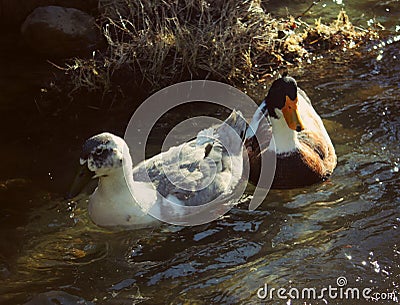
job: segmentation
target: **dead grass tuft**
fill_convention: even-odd
[[[339,48],[354,48],[376,33],[354,28],[344,11],[340,13],[336,22],[326,26],[319,19],[313,26],[292,18],[278,20],[263,10],[259,0],[122,0],[100,0],[100,23],[109,48],[105,54],[96,53],[91,60],[76,59],[68,67],[68,72],[74,85],[74,90],[82,89],[109,92],[115,89],[116,75],[133,75],[136,83],[148,83],[152,91],[176,82],[189,79],[204,78],[220,80],[236,85],[262,81],[270,76],[273,71],[283,65],[299,63],[311,53]]]

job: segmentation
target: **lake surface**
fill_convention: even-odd
[[[257,293],[260,288],[284,288],[292,291],[315,287],[318,291],[329,286],[372,290],[375,297],[390,298],[393,291],[397,300],[377,300],[375,304],[398,304],[400,297],[400,144],[400,5],[398,1],[343,1],[352,21],[364,26],[374,17],[386,27],[384,42],[373,42],[353,56],[327,56],[304,69],[292,70],[300,86],[306,91],[325,123],[338,154],[338,165],[330,181],[302,189],[271,191],[257,211],[247,211],[248,200],[244,198],[229,214],[211,223],[194,227],[180,227],[164,224],[158,228],[118,232],[98,228],[88,220],[85,195],[77,204],[62,199],[72,179],[82,143],[89,136],[104,130],[122,134],[131,114],[102,114],[92,109],[78,115],[44,117],[28,115],[33,111],[21,112],[18,105],[34,91],[40,89],[33,79],[48,69],[26,56],[15,58],[5,46],[1,52],[1,63],[12,69],[2,71],[0,97],[4,116],[1,126],[4,133],[0,154],[2,161],[0,170],[0,304],[11,304],[75,304],[304,304],[365,304],[365,300],[348,300],[326,296],[318,300],[296,300],[280,299],[275,291],[272,299],[259,300]],[[325,4],[326,18],[336,16],[342,1],[323,1],[315,9],[316,13]],[[159,124],[154,134],[154,142],[158,144],[168,126]],[[287,10],[303,11],[309,6],[309,2],[297,1]],[[286,14],[286,10],[276,8],[277,14]],[[228,113],[221,111],[216,114],[223,118]]]

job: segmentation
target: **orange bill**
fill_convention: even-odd
[[[297,103],[298,105],[298,100],[297,96],[295,100],[291,100],[287,95],[285,105],[282,109],[283,114],[287,124],[289,128],[298,132],[304,130],[304,126],[302,121],[299,115],[298,110]]]

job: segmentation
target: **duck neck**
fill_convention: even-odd
[[[100,177],[98,185],[99,190],[104,194],[108,194],[110,198],[115,198],[115,195],[129,192],[129,188],[128,184],[133,184],[133,179],[131,175],[132,171],[131,169],[121,167],[112,171],[109,175]],[[126,171],[126,177],[125,179],[124,171]]]
[[[104,226],[117,226],[121,225],[126,226],[142,226],[154,221],[154,219],[143,211],[130,190],[135,183],[133,179],[132,163],[130,161],[124,162],[123,166],[115,169],[106,176],[100,177],[98,187],[89,200],[89,213],[91,218],[97,225]]]
[[[273,137],[274,137],[275,147],[271,142],[271,149],[275,151],[277,155],[278,154],[289,154],[297,150],[299,146],[299,142],[297,136],[297,132],[289,128],[283,116],[278,119],[270,116],[271,121]]]

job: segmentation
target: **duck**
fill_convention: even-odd
[[[250,182],[255,185],[260,181],[261,167],[261,160],[264,155],[275,155],[276,159],[275,168],[275,173],[273,177],[271,188],[280,189],[287,189],[304,187],[327,180],[331,175],[337,163],[337,158],[334,147],[322,120],[313,107],[308,96],[297,84],[296,80],[285,73],[273,82],[266,96],[254,114],[247,130],[245,142],[250,164]],[[263,188],[268,186],[259,185]]]
[[[201,206],[213,201],[224,202],[233,197],[237,188],[247,182],[242,176],[243,168],[244,137],[248,126],[240,111],[233,110],[229,117],[219,125],[200,131],[195,139],[170,148],[164,152],[133,166],[127,142],[120,137],[108,132],[101,133],[87,139],[83,146],[80,158],[80,170],[73,183],[68,198],[74,198],[90,178],[98,178],[98,186],[88,198],[88,210],[90,219],[99,227],[122,227],[132,229],[143,228],[159,224],[160,220],[180,225],[185,224],[187,213],[186,207],[194,207]],[[197,219],[195,214],[192,222],[202,222],[201,218]],[[217,210],[221,206],[217,204]]]

